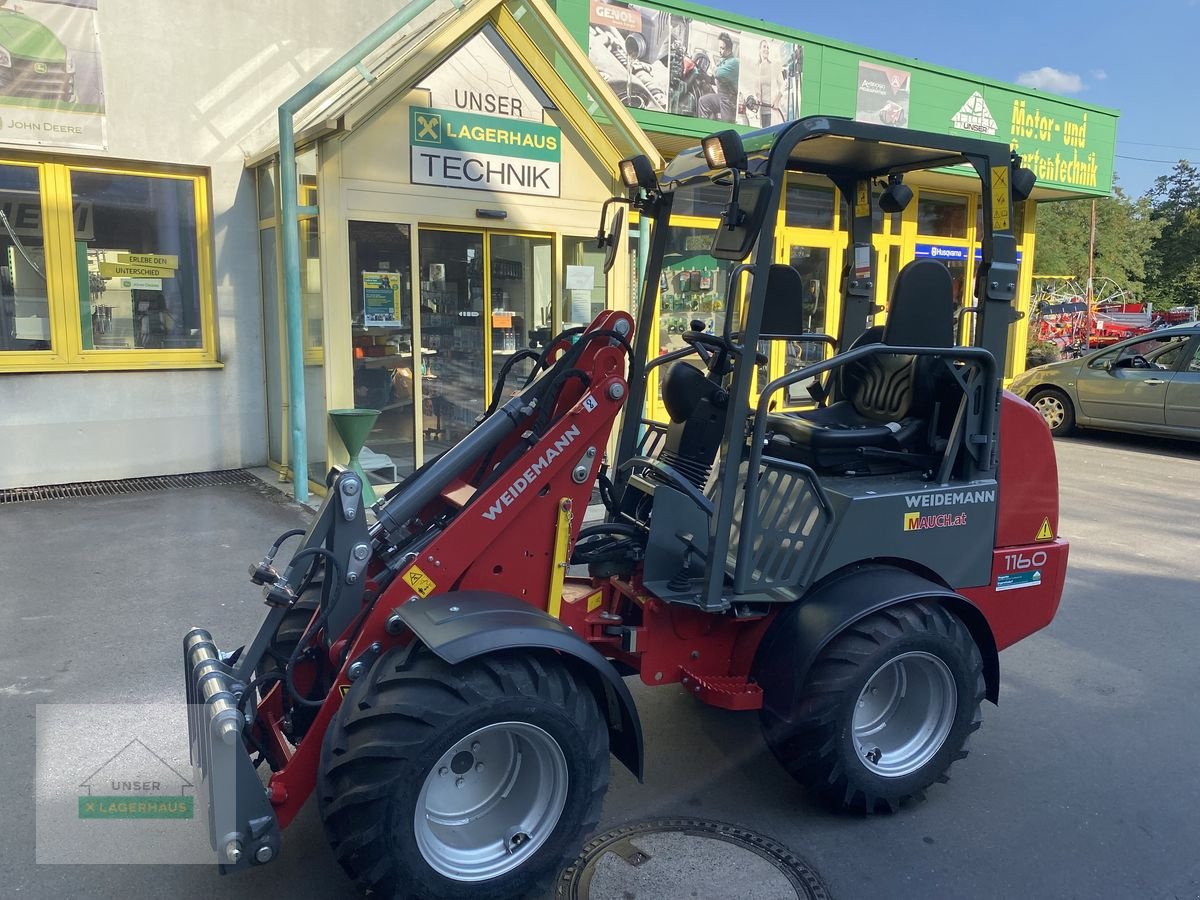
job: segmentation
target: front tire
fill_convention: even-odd
[[[598,821],[609,778],[608,733],[593,693],[555,659],[523,653],[497,654],[451,666],[423,650],[403,649],[386,654],[350,691],[326,734],[318,780],[319,809],[331,846],[342,867],[364,887],[383,896],[401,898],[497,898],[523,895],[548,873],[569,862]]]
[[[1043,389],[1032,394],[1028,400],[1042,416],[1054,437],[1068,437],[1075,429],[1075,415],[1072,402],[1065,393],[1056,389]]]
[[[968,630],[957,617],[939,605],[924,600],[899,604],[856,622],[834,638],[815,661],[790,717],[769,714],[772,685],[762,684],[768,695],[763,717],[764,734],[769,747],[787,771],[832,806],[868,812],[894,811],[904,802],[923,798],[925,788],[942,779],[951,763],[966,756],[965,742],[981,723],[981,705],[985,692],[982,658]]]

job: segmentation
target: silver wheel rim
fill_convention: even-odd
[[[555,830],[564,809],[569,781],[566,758],[560,746],[547,732],[526,722],[503,722],[479,728],[456,743],[441,756],[425,779],[416,805],[414,827],[417,844],[424,859],[436,872],[455,881],[474,882],[498,877],[524,864]]]
[[[1061,426],[1065,418],[1066,411],[1063,402],[1057,397],[1053,395],[1044,395],[1036,399],[1034,406],[1041,414],[1051,429]]]
[[[859,696],[853,715],[853,729],[855,749],[863,765],[873,773],[887,777],[903,777],[916,771],[928,763],[942,747],[953,725],[957,703],[957,692],[953,677],[946,663],[939,657],[926,652],[914,651],[897,656],[879,668],[867,682]]]

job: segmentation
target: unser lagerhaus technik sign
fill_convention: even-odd
[[[561,130],[542,121],[546,102],[535,82],[500,49],[498,36],[485,30],[466,43],[419,86],[429,93],[430,105],[412,105],[409,109],[411,182],[464,189],[554,197],[560,196]]]

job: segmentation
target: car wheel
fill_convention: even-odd
[[[1068,436],[1075,428],[1075,416],[1072,402],[1063,391],[1055,389],[1045,389],[1034,392],[1028,400],[1043,417],[1052,434],[1056,437]]]

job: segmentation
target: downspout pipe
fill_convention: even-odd
[[[298,202],[297,170],[295,150],[294,115],[364,59],[405,25],[433,4],[437,0],[413,0],[356,44],[341,57],[278,107],[281,201],[281,220],[286,327],[291,418],[291,464],[295,500],[306,503],[309,495],[308,480],[307,424],[305,397],[298,220],[301,213],[312,214],[317,210],[311,207],[301,209]]]

